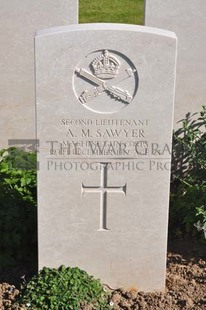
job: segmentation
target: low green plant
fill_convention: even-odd
[[[44,267],[39,274],[33,277],[30,281],[22,286],[20,293],[19,303],[27,306],[27,309],[37,310],[70,310],[90,309],[103,310],[110,309],[108,302],[109,295],[104,289],[100,281],[89,275],[85,271],[81,270],[77,267],[73,268],[62,266],[57,269]]]
[[[174,132],[173,149],[173,162],[171,188],[170,211],[170,231],[176,235],[183,235],[188,233],[193,235],[197,235],[197,229],[205,233],[206,227],[206,107],[204,106],[198,118],[195,118],[197,114],[193,115],[188,114],[186,118],[182,122],[182,127]]]
[[[15,266],[36,260],[37,254],[37,202],[36,179],[36,153],[28,153],[16,148],[10,148],[7,150],[1,150],[0,153],[0,237],[0,266],[3,267]]]

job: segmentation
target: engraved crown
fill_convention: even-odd
[[[112,57],[107,50],[104,50],[102,54],[94,59],[92,63],[91,64],[91,68],[93,72],[96,76],[100,78],[109,79],[113,78],[117,76],[120,63],[117,58],[116,59],[113,55]]]

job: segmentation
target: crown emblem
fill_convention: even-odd
[[[93,72],[97,77],[105,79],[111,79],[116,77],[118,73],[118,70],[120,66],[120,63],[117,58],[114,57],[109,54],[108,50],[104,50],[102,54],[94,59],[90,65]]]

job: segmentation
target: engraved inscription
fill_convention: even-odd
[[[158,152],[153,152],[154,146],[153,148],[154,143],[149,145],[147,142],[147,138],[150,122],[148,119],[127,119],[99,118],[95,119],[91,118],[73,119],[66,118],[60,120],[62,136],[61,140],[48,140],[46,143],[50,146],[49,155],[53,157],[59,156],[63,157],[67,156],[71,157],[76,156],[79,158],[83,157],[92,158],[99,158],[98,161],[102,160],[98,157],[105,158],[107,155],[107,160],[110,158],[138,158],[144,156],[153,155]],[[160,145],[155,148],[159,150],[159,155],[162,155],[161,149],[165,150],[164,145]]]
[[[108,186],[107,183],[107,175],[108,165],[111,163],[100,163],[101,173],[101,181],[99,186],[85,186],[82,182],[81,189],[81,194],[88,193],[100,193],[100,220],[99,229],[100,231],[104,230],[108,230],[107,225],[107,194],[110,193],[121,193],[125,195],[126,195],[126,191],[127,183],[123,186]]]

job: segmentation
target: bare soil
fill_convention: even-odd
[[[189,309],[193,310],[206,309],[206,243],[200,244],[191,239],[183,240],[170,242],[167,260],[167,269],[166,288],[164,293],[149,293],[139,292],[133,288],[129,291],[119,290],[112,291],[110,303],[113,307],[114,310],[126,309],[131,310],[157,310],[159,309],[164,310]],[[26,309],[26,307],[19,308],[12,306],[16,297],[19,293],[18,288],[20,283],[26,272],[18,270],[14,275],[5,275],[1,274],[0,279],[0,310],[19,309]],[[31,273],[27,272],[27,277],[31,277]],[[2,281],[7,278],[7,282]]]

